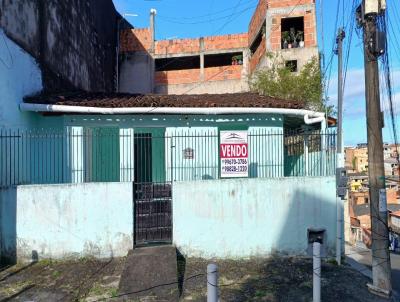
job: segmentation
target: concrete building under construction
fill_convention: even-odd
[[[267,53],[275,54],[294,72],[298,71],[312,58],[318,56],[316,25],[316,11],[315,0],[290,0],[286,1],[270,0],[260,0],[251,20],[247,32],[228,35],[202,37],[191,39],[155,40],[155,33],[156,11],[152,10],[150,14],[150,27],[139,29],[123,29],[120,34],[119,87],[119,92],[136,93],[178,94],[231,93],[249,91],[249,79],[256,71],[269,65],[272,61]]]

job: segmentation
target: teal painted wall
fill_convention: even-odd
[[[335,245],[336,229],[336,186],[334,177],[306,177],[302,178],[258,179],[223,180],[194,182],[178,182],[173,185],[173,241],[184,254],[194,257],[218,258],[235,258],[267,255],[275,251],[296,255],[305,255],[307,248],[307,227],[325,228],[327,233],[326,247],[328,254],[333,255]]]
[[[2,256],[7,259],[17,258],[18,262],[32,261],[32,252],[36,251],[40,259],[45,258],[63,258],[92,256],[97,258],[124,257],[133,246],[133,192],[132,183],[95,183],[91,184],[75,184],[20,186],[7,190],[0,190],[0,216],[2,248]]]
[[[258,137],[257,134],[283,133],[283,117],[279,115],[264,115],[235,115],[215,116],[193,115],[189,116],[179,115],[142,115],[120,116],[64,116],[64,124],[69,127],[95,128],[102,127],[108,128],[113,127],[119,127],[126,130],[130,129],[136,134],[143,134],[150,133],[152,137],[152,144],[151,149],[152,157],[135,154],[144,162],[151,160],[152,180],[156,182],[160,181],[181,180],[198,180],[219,178],[219,129],[235,128],[248,129],[250,134],[249,143],[254,144],[254,149],[250,149],[250,177],[282,177],[284,172],[283,140],[280,136],[264,138]],[[121,158],[121,167],[128,165],[132,158],[127,154],[135,152],[127,150]],[[188,149],[192,149],[194,153],[193,158],[184,159],[184,151]],[[134,142],[144,145],[145,138],[138,142],[136,137]],[[173,164],[174,170],[170,171]]]

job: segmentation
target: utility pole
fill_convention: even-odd
[[[358,19],[364,29],[363,37],[364,41],[365,83],[367,118],[368,158],[369,184],[372,245],[372,266],[373,284],[368,284],[369,290],[377,295],[390,296],[392,291],[391,280],[391,268],[389,246],[388,219],[386,195],[384,165],[383,144],[382,136],[383,120],[383,114],[380,107],[379,72],[378,57],[384,53],[385,49],[385,36],[377,30],[377,21],[380,16],[385,13],[386,5],[385,0],[365,0],[364,4],[358,11]]]
[[[342,70],[343,64],[343,41],[345,37],[345,33],[342,27],[338,31],[338,33],[336,41],[337,45],[337,49],[335,53],[338,55],[338,104],[337,137],[337,173],[339,174],[337,179],[340,180],[341,173],[344,169],[344,160],[343,137],[343,91],[344,93],[343,84],[343,74]],[[342,199],[345,195],[345,188],[339,193],[339,189],[341,186],[340,181],[337,184],[338,189],[337,202],[337,224],[336,261],[338,265],[341,265],[342,247],[342,230],[343,218]]]

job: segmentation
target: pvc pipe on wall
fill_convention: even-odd
[[[321,123],[325,121],[325,115],[324,113],[301,109],[262,108],[246,107],[209,107],[205,108],[177,107],[142,107],[108,108],[89,107],[79,106],[56,105],[40,104],[21,103],[19,108],[23,111],[44,112],[55,112],[89,114],[193,114],[208,115],[231,114],[280,114],[300,116],[304,116],[304,122],[309,125],[317,123]]]

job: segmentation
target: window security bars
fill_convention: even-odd
[[[144,130],[112,128],[95,128],[70,127],[59,130],[22,130],[0,129],[0,188],[26,184],[51,184],[93,182],[114,182],[161,183],[175,181],[187,181],[219,179],[221,174],[219,130],[215,129],[188,128],[177,130],[148,128]],[[248,178],[272,178],[334,175],[336,166],[336,133],[332,131],[290,132],[279,129],[249,128],[248,133]]]

